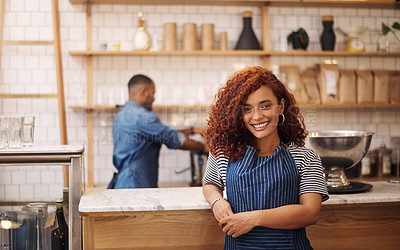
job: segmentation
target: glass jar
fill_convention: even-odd
[[[378,149],[374,150],[376,162],[376,166],[375,175],[377,177],[387,177],[391,176],[391,158],[392,150],[387,148],[386,147],[384,143],[382,143],[380,147]]]
[[[50,230],[45,228],[46,223],[48,215],[48,204],[46,203],[28,203],[26,206],[26,210],[34,214],[34,219],[33,224],[35,225],[35,229],[32,233],[32,243],[34,247],[34,249],[49,249],[50,247]]]
[[[380,52],[388,52],[389,50],[389,42],[386,37],[385,35],[381,34],[379,34],[377,42],[377,51]]]
[[[361,161],[361,164],[360,177],[372,177],[374,176],[375,168],[375,158],[374,153],[370,151],[371,152],[367,153]]]

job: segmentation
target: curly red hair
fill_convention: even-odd
[[[216,102],[212,105],[207,123],[207,128],[204,134],[205,138],[209,145],[210,151],[213,155],[217,156],[222,153],[232,161],[236,161],[244,157],[246,146],[256,147],[255,139],[245,126],[243,120],[242,107],[246,101],[249,95],[264,85],[271,89],[279,103],[282,97],[285,101],[284,113],[285,119],[284,123],[278,125],[278,133],[281,140],[286,144],[294,144],[298,146],[304,146],[305,139],[308,133],[305,128],[304,119],[299,110],[294,97],[280,81],[275,76],[272,72],[262,67],[256,66],[246,68],[237,72],[227,80],[226,84],[220,88],[215,97]]]

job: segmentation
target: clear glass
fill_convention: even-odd
[[[377,49],[378,53],[380,51],[388,52],[389,50],[389,42],[386,37],[387,36],[385,36],[381,34],[378,37],[377,45]]]
[[[2,149],[6,148],[7,144],[6,134],[6,130],[2,128],[0,128],[0,149]]]
[[[24,117],[23,130],[23,146],[32,146],[34,141],[34,134],[35,120],[35,116],[26,116]]]
[[[22,146],[23,132],[23,126],[24,116],[20,116],[16,115],[18,116],[11,116],[10,121],[10,128],[8,142],[8,147],[11,148],[19,148]]]
[[[0,116],[0,149],[3,149],[8,147],[9,133],[10,135],[9,129],[10,131],[10,117],[8,116]]]

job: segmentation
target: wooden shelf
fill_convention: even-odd
[[[400,56],[400,51],[398,52],[357,52],[335,51],[306,51],[298,50],[296,51],[270,51],[269,50],[268,55],[275,56]]]
[[[54,41],[53,40],[49,41],[38,41],[40,40],[28,41],[29,40],[24,41],[20,40],[16,41],[9,41],[5,40],[4,42],[3,40],[3,45],[54,45]]]
[[[124,4],[141,5],[139,4],[148,5],[165,5],[169,4],[180,5],[237,5],[258,6],[263,5],[271,1],[259,0],[219,0],[215,1],[209,0],[199,0],[195,1],[189,0],[70,0],[71,4],[85,4],[89,2],[93,4]],[[292,2],[298,2],[301,0],[289,0]]]
[[[351,103],[347,104],[299,104],[300,108],[315,108],[322,109],[327,108],[325,109],[336,108],[343,109],[343,108],[347,109],[348,108],[400,108],[400,104],[379,103],[365,103],[361,104],[355,103]]]
[[[276,51],[254,50],[233,50],[221,51],[217,50],[211,51],[203,51],[199,50],[197,51],[70,51],[69,54],[73,56],[400,56],[400,52],[357,52],[335,51]]]
[[[0,98],[56,98],[59,96],[56,94],[0,94]]]
[[[278,6],[300,6],[304,7],[309,6],[329,6],[336,7],[340,6],[353,7],[371,7],[390,8],[399,7],[400,5],[393,0],[214,0],[216,1],[208,0],[199,0],[195,1],[189,0],[70,0],[70,4],[85,4],[89,3],[94,4],[121,4],[144,5],[165,5],[169,4],[174,5],[232,5],[259,6],[263,5]]]
[[[361,104],[353,103],[355,104],[300,104],[299,107],[302,108],[316,108],[320,109],[329,108],[359,108],[400,108],[400,104],[392,104],[386,103],[379,104],[375,103]],[[155,105],[152,110],[169,109],[208,109],[211,107],[207,105]],[[109,105],[99,106],[69,106],[70,109],[79,110],[118,110],[122,108],[122,106],[117,106],[119,107]]]
[[[359,7],[368,8],[385,8],[390,9],[395,8],[399,8],[400,4],[394,0],[301,0],[297,1],[293,0],[274,0],[268,1],[271,6],[287,6],[296,7],[294,6],[301,7],[329,7],[340,8],[344,7],[349,8],[361,8]]]
[[[198,50],[196,51],[70,51],[69,54],[73,56],[133,56],[192,56],[263,56],[267,56],[269,52],[261,50],[232,50],[222,51],[218,50],[210,51],[204,51]]]
[[[211,106],[205,105],[154,105],[152,110],[167,109],[207,109]],[[99,106],[95,105],[97,106],[69,106],[70,109],[79,110],[100,110],[98,111],[105,110],[118,110],[122,108],[122,106],[113,106],[109,105]]]

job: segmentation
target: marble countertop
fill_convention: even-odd
[[[12,148],[10,148],[0,149],[0,155],[11,155],[32,154],[78,154],[83,153],[84,149],[84,145],[34,145],[30,147]]]
[[[210,209],[210,205],[206,201],[203,196],[201,187],[181,187],[177,188],[163,188],[141,189],[130,189],[94,190],[86,191],[82,197],[79,206],[79,211],[84,213],[99,212],[115,212],[138,211],[182,210],[205,209]],[[331,194],[329,200],[323,203],[323,205],[345,204],[369,203],[392,202],[400,202],[400,184],[395,184],[384,181],[378,182],[367,182],[373,185],[372,191],[354,194],[345,194],[335,195]]]

